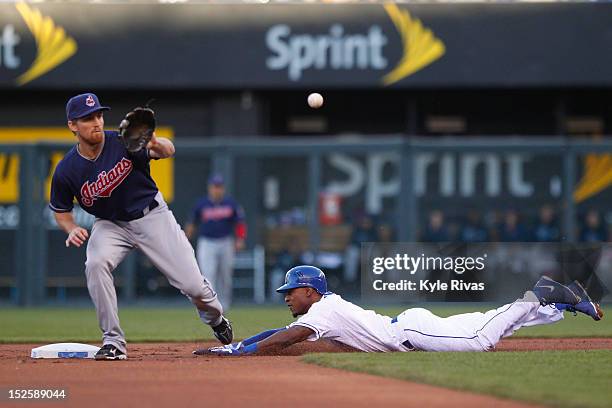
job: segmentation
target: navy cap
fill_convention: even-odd
[[[85,93],[72,97],[68,102],[66,106],[66,116],[69,121],[85,117],[94,112],[102,110],[110,110],[111,107],[101,106],[97,96],[92,93]]]
[[[208,180],[208,184],[217,185],[217,186],[224,185],[224,180],[222,175],[218,173],[214,173],[216,174],[211,175]]]

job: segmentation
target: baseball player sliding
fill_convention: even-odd
[[[156,137],[154,131],[154,115],[150,109],[138,108],[128,114],[120,126],[121,135],[115,131],[104,131],[103,111],[111,109],[100,105],[98,98],[92,92],[71,97],[66,106],[67,125],[77,138],[77,144],[64,157],[55,170],[52,181],[50,205],[59,226],[67,233],[66,246],[73,245],[79,247],[87,241],[85,272],[89,292],[96,309],[99,325],[103,333],[103,346],[95,356],[96,360],[125,360],[127,356],[125,335],[119,324],[117,301],[112,272],[132,248],[139,248],[167,278],[171,284],[188,297],[198,310],[201,320],[212,327],[215,337],[224,344],[232,343],[233,335],[231,325],[223,315],[223,310],[215,292],[207,280],[200,273],[192,247],[169,209],[150,174],[149,163],[151,159],[164,159],[172,156],[176,150],[170,140]],[[76,224],[71,211],[75,197],[82,208],[96,217],[91,233]],[[139,115],[148,116],[146,125],[137,121]]]
[[[235,344],[193,351],[195,355],[210,354],[226,356],[273,352],[305,340],[330,339],[365,352],[421,351],[490,351],[503,338],[509,336],[522,327],[553,323],[562,319],[564,310],[584,313],[599,321],[603,315],[598,305],[592,301],[578,281],[566,286],[546,277],[541,278],[532,290],[527,292],[522,299],[484,313],[468,313],[442,318],[423,308],[408,309],[394,318],[380,315],[351,303],[328,291],[324,273],[314,266],[297,266],[286,273],[285,284],[276,290],[285,294],[285,300],[294,317],[299,317],[296,321],[284,328],[266,331]]]

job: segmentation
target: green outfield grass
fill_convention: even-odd
[[[31,309],[11,308],[0,309],[0,343],[79,341],[83,342],[96,342],[100,340],[100,334],[95,313],[93,308],[56,308]],[[120,307],[120,318],[129,342],[198,341],[213,338],[211,330],[201,324],[194,309],[190,307],[162,308],[155,307]],[[284,306],[240,306],[232,309],[228,315],[234,325],[236,338],[244,338],[266,329],[281,327],[294,320]],[[553,325],[521,329],[515,336],[528,337],[612,337],[612,319],[604,319],[598,323],[583,315],[576,316],[566,313],[566,320]],[[453,314],[486,309],[480,306],[444,305],[427,305],[429,309],[442,316]],[[394,316],[402,311],[403,308],[375,308],[380,313]]]
[[[467,390],[475,392],[558,407],[610,407],[612,400],[612,387],[610,387],[610,361],[612,361],[612,350],[593,350],[588,351],[503,352],[493,353],[376,353],[313,354],[303,357],[304,361],[324,366],[419,382],[461,390]]]
[[[31,309],[10,308],[0,310],[0,343],[51,342],[69,341],[84,342],[99,342],[101,335],[97,325],[96,315],[93,308],[39,308]],[[212,331],[201,323],[195,309],[191,307],[161,308],[157,307],[122,307],[119,312],[121,323],[129,342],[196,341],[214,339]],[[293,320],[283,307],[235,307],[227,316],[234,322],[235,338],[247,337],[268,328],[282,327]]]

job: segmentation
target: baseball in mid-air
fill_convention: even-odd
[[[320,108],[323,104],[324,101],[322,95],[318,93],[312,93],[307,97],[308,104],[310,107],[315,109]]]

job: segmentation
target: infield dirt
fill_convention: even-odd
[[[51,404],[58,407],[161,406],[190,406],[195,405],[221,407],[258,406],[292,408],[318,406],[346,407],[411,406],[445,407],[452,406],[487,407],[525,407],[527,404],[470,393],[310,365],[300,361],[298,356],[308,352],[333,352],[342,350],[328,343],[319,342],[293,346],[279,356],[223,357],[193,356],[190,351],[213,344],[191,343],[129,344],[129,361],[101,362],[86,360],[35,360],[29,358],[30,349],[40,345],[12,344],[0,345],[0,387],[5,393],[7,388],[62,388],[67,390],[68,399]],[[612,349],[612,338],[593,338],[589,339],[515,339],[503,341],[498,347],[498,351],[581,349]],[[11,404],[5,399],[0,402],[1,406],[24,407],[24,402]]]

